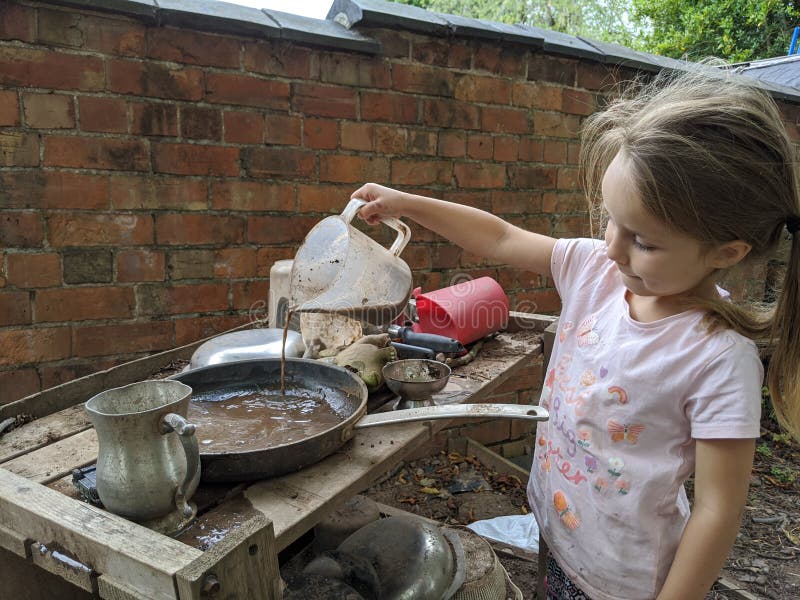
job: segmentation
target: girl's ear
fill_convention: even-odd
[[[712,252],[711,261],[712,266],[718,269],[724,269],[732,267],[742,261],[752,249],[752,245],[742,240],[735,240],[720,245]]]

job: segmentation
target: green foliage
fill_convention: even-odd
[[[772,466],[770,469],[770,474],[781,484],[787,485],[792,483],[798,478],[798,473],[790,467]]]
[[[796,2],[781,0],[396,0],[402,3],[416,6],[440,13],[455,14],[501,22],[524,24],[560,31],[573,35],[618,43],[628,47],[666,56],[696,60],[713,56],[736,62],[786,55],[794,26],[800,24],[800,9]]]
[[[767,457],[771,457],[773,453],[771,449],[767,444],[761,442],[756,448],[756,452],[762,456]]]

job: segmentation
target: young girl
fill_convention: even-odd
[[[407,216],[472,253],[551,277],[563,301],[559,327],[540,403],[551,411],[549,421],[539,424],[528,495],[551,556],[547,574],[547,598],[701,600],[714,582],[735,539],[746,499],[759,423],[763,369],[753,338],[775,338],[769,378],[772,401],[780,422],[797,437],[800,352],[799,312],[800,246],[797,233],[800,219],[792,149],[776,106],[767,95],[735,78],[696,73],[660,77],[633,98],[621,98],[587,119],[583,134],[581,159],[589,199],[607,218],[604,242],[588,239],[558,239],[520,229],[484,211],[366,183],[352,195],[369,202],[361,210],[361,217],[374,224],[382,216]],[[784,286],[774,314],[755,313],[731,303],[715,282],[722,272],[746,259],[768,255],[786,235],[791,236],[791,252]],[[694,500],[691,513],[682,483],[694,473]]]

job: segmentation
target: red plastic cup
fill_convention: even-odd
[[[509,312],[509,300],[501,286],[492,277],[482,277],[430,292],[416,295],[416,309],[418,321],[413,329],[426,333],[433,333],[456,339],[463,344],[468,344],[507,327]]]

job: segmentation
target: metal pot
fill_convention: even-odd
[[[283,330],[278,328],[257,328],[223,334],[209,340],[198,347],[192,355],[188,368],[195,369],[213,365],[246,360],[254,360],[281,357],[283,342]],[[285,356],[290,357],[301,357],[305,349],[300,333],[290,329],[287,333]]]
[[[468,404],[424,407],[365,416],[368,394],[365,384],[357,375],[343,368],[320,361],[294,358],[286,360],[285,371],[287,397],[279,397],[281,359],[236,362],[206,367],[177,374],[170,377],[192,387],[193,391],[188,417],[197,427],[197,437],[200,443],[201,478],[208,482],[243,481],[267,478],[302,469],[333,453],[351,438],[356,428],[435,419],[472,418],[516,418],[539,421],[548,419],[548,412],[541,407],[510,404]],[[277,420],[282,438],[280,442],[269,439],[276,433],[276,427],[264,427],[271,417]],[[281,401],[298,414],[297,418],[285,419],[281,414]],[[213,429],[226,438],[206,444]],[[306,413],[301,405],[307,398],[315,410]],[[214,410],[213,418],[202,412]]]

